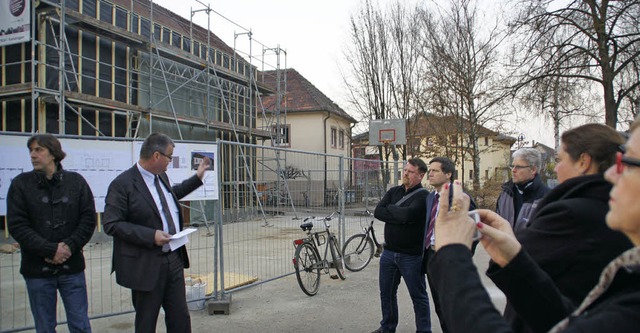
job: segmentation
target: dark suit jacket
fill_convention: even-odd
[[[431,213],[431,211],[433,207],[433,203],[436,192],[437,191],[432,191],[427,195],[426,202],[426,210],[427,214],[426,218],[425,239],[426,237],[426,232],[428,231],[429,225],[432,221],[429,221]],[[464,192],[470,198],[470,202],[469,211],[475,210],[477,208],[475,203],[473,199],[468,193]]]
[[[436,191],[432,191],[427,195],[426,202],[426,213],[427,211],[426,221],[425,234],[423,238],[426,243],[426,233],[427,233],[431,223],[430,219],[431,211],[433,207],[433,203]],[[427,265],[429,259],[427,255],[423,256],[422,272],[425,273],[427,272]],[[469,211],[475,210],[477,208],[476,204],[473,199],[468,193],[464,192],[470,198],[470,202]],[[474,255],[479,241],[473,241],[471,250]],[[428,248],[429,244],[425,244],[424,248]]]
[[[105,201],[105,209],[103,219],[104,229],[107,234],[113,236],[112,272],[115,271],[117,284],[134,290],[151,291],[155,287],[161,264],[162,256],[162,247],[155,245],[154,239],[156,230],[162,230],[163,226],[159,211],[147,186],[138,168],[134,166],[121,174],[110,184]],[[170,189],[176,202],[202,185],[202,181],[195,175]],[[189,260],[185,246],[177,249],[183,260],[185,268],[189,268]],[[169,184],[167,175],[163,173],[159,176],[165,185]],[[179,209],[179,226],[182,231],[184,222],[182,214]]]

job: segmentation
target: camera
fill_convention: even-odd
[[[478,210],[468,211],[468,216],[472,218],[473,220],[474,225],[481,221],[480,220],[479,213],[476,211]],[[479,240],[480,236],[481,235],[479,231],[476,226],[475,232],[473,237],[473,241],[475,241]]]

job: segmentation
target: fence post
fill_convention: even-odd
[[[338,180],[339,184],[338,193],[339,193],[338,198],[338,207],[340,213],[339,220],[339,229],[338,227],[339,232],[338,239],[341,245],[342,245],[345,239],[345,199],[346,201],[344,182],[344,170],[345,172],[344,156],[339,156],[339,162],[338,167],[339,171]]]

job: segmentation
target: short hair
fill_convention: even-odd
[[[451,179],[454,179],[454,177],[456,173],[455,165],[452,160],[446,157],[436,157],[432,159],[431,159],[429,163],[430,164],[436,162],[440,163],[443,173],[451,173]]]
[[[427,172],[428,168],[426,164],[422,159],[418,158],[412,158],[406,161],[408,163],[416,167],[417,167],[420,172],[425,173]]]
[[[55,164],[59,164],[66,156],[66,153],[62,149],[61,144],[57,138],[50,134],[38,134],[29,138],[27,143],[27,147],[31,150],[31,145],[35,142],[39,145],[48,149],[50,154],[54,157]]]
[[[542,157],[541,152],[534,148],[521,148],[517,150],[512,154],[512,160],[519,159],[526,161],[528,165],[536,167],[536,172],[539,173],[541,169]]]
[[[155,152],[159,152],[164,154],[169,145],[176,147],[173,141],[169,136],[161,133],[151,133],[145,140],[142,145],[140,152],[140,159],[147,160],[151,158]]]
[[[571,158],[572,160],[577,161],[583,153],[587,153],[598,166],[598,172],[603,173],[612,165],[615,163],[616,154],[619,150],[619,146],[625,142],[624,138],[614,129],[606,125],[593,123],[577,127],[564,132],[561,137],[563,148]]]

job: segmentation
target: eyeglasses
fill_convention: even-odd
[[[631,157],[624,156],[622,152],[617,152],[616,155],[616,170],[619,175],[623,172],[625,166],[627,166],[640,167],[640,159],[631,158]]]
[[[172,155],[168,155],[160,151],[157,151],[157,152],[166,157],[171,161],[173,158],[173,156]]]
[[[528,168],[531,166],[529,165],[524,166],[514,165],[510,165],[509,167],[512,169],[516,169],[518,170]]]

